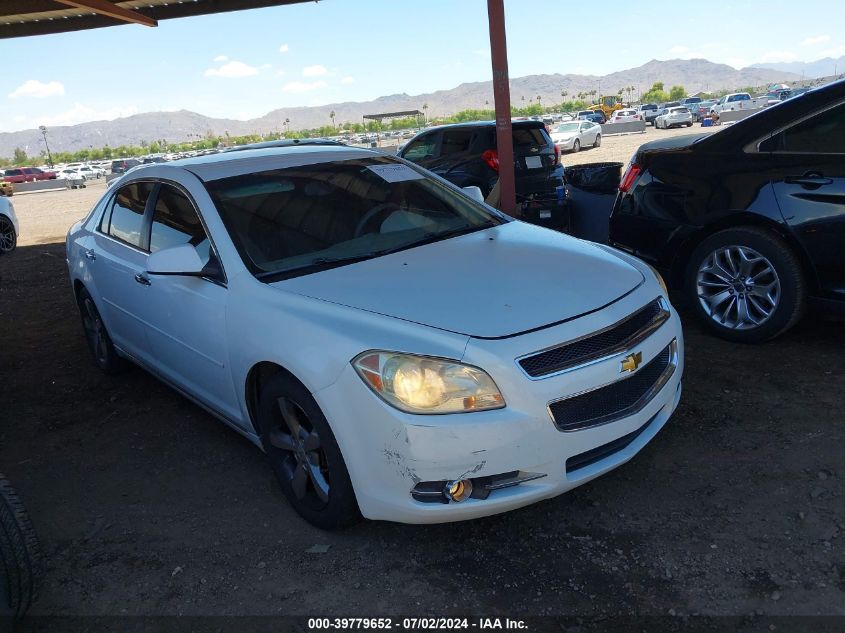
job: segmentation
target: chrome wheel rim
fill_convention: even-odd
[[[0,218],[0,252],[9,252],[14,248],[16,240],[14,228],[10,220],[4,217]]]
[[[708,255],[698,269],[696,280],[699,303],[706,314],[719,325],[734,330],[746,330],[756,328],[768,321],[779,305],[781,297],[781,284],[775,268],[768,259],[753,249],[746,246],[731,245],[717,249]]]
[[[93,302],[90,298],[86,298],[83,302],[83,325],[93,354],[97,362],[102,365],[107,362],[108,349],[107,342],[107,335],[105,327]]]
[[[281,452],[281,470],[291,487],[292,492],[297,499],[319,505],[325,505],[329,501],[330,483],[327,458],[320,438],[304,410],[292,400],[283,397],[277,399],[278,417],[268,436],[270,444]]]

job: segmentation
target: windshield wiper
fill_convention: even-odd
[[[338,257],[334,258],[326,257],[320,257],[303,264],[280,270],[257,273],[255,277],[260,280],[269,282],[282,280],[308,272],[316,272],[370,259],[378,255],[380,253],[366,253],[366,254],[347,257]]]
[[[462,235],[490,228],[498,225],[492,222],[487,222],[479,225],[465,225],[444,231],[440,232],[431,232],[425,233],[421,239],[398,247],[377,252],[377,255],[384,255],[401,251],[436,242]]]

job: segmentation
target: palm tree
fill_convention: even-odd
[[[336,127],[335,122],[336,113],[333,109],[330,113],[330,117],[332,121],[332,126],[333,128]]]
[[[541,95],[537,95],[537,100],[538,106],[542,107],[541,104]]]
[[[426,124],[428,121],[427,116],[428,104],[426,103],[425,102],[422,106],[423,111],[424,110],[425,120]]]

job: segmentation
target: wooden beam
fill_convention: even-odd
[[[512,129],[508,64],[504,7],[503,0],[488,0],[488,14],[496,123],[497,147],[499,161],[500,209],[507,214],[514,215],[516,210],[515,174]]]
[[[89,10],[96,13],[129,23],[139,24],[151,27],[155,27],[159,24],[156,20],[138,12],[123,8],[107,0],[55,0],[59,3],[81,9]]]

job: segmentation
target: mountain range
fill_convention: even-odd
[[[295,107],[274,110],[261,117],[245,121],[241,120],[212,118],[191,111],[149,112],[108,121],[97,121],[49,129],[49,142],[52,151],[74,151],[90,147],[138,145],[142,142],[164,139],[170,142],[180,142],[208,135],[265,133],[284,130],[284,120],[290,119],[290,130],[314,128],[331,123],[330,114],[334,110],[336,123],[362,122],[362,115],[420,109],[426,103],[428,117],[444,116],[469,108],[492,108],[492,81],[463,83],[454,88],[421,95],[396,94],[383,96],[368,102],[346,102],[313,107]],[[568,93],[566,99],[576,98],[579,93],[595,90],[601,94],[613,94],[633,85],[633,98],[649,89],[654,82],[661,81],[667,90],[674,85],[683,85],[688,93],[766,85],[775,82],[791,82],[801,78],[801,74],[777,68],[748,67],[738,70],[730,66],[701,59],[653,61],[640,66],[602,76],[571,74],[545,74],[510,78],[512,105],[522,106],[539,97],[541,104],[561,103],[561,92]],[[18,146],[33,156],[43,151],[44,145],[39,129],[0,133],[0,156],[10,157]]]
[[[845,55],[838,58],[828,57],[810,62],[789,62],[756,64],[751,67],[755,68],[786,72],[801,76],[805,78],[814,78],[842,74],[845,70]]]

